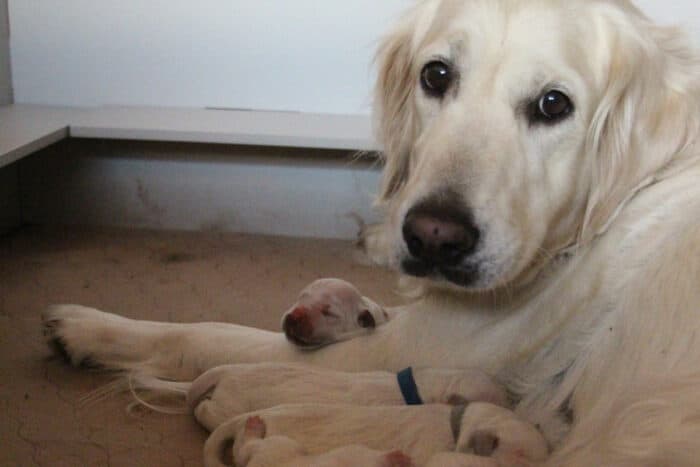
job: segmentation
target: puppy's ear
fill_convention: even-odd
[[[637,10],[626,3],[616,4],[601,2],[597,9],[595,21],[600,32],[599,56],[593,62],[605,64],[599,76],[603,91],[593,115],[587,138],[587,152],[590,163],[590,188],[584,221],[581,233],[582,241],[588,240],[606,228],[621,207],[641,189],[668,175],[673,170],[687,161],[686,147],[697,137],[700,109],[698,97],[700,68],[696,55],[683,35],[676,29],[655,26]]]
[[[375,90],[374,112],[375,124],[378,139],[382,145],[385,162],[378,203],[388,201],[401,187],[409,175],[411,146],[415,135],[415,118],[414,97],[416,81],[413,46],[414,29],[416,12],[412,11],[408,13],[389,35],[385,37],[380,46],[375,60],[378,65],[378,74]]]

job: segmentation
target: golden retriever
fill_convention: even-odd
[[[700,68],[697,54],[677,30],[655,26],[627,0],[428,0],[418,3],[389,34],[380,47],[375,118],[386,158],[380,200],[386,222],[369,230],[365,243],[373,255],[414,277],[415,301],[373,332],[306,353],[288,344],[282,334],[223,324],[177,324],[137,321],[70,304],[47,310],[43,320],[51,342],[71,363],[130,369],[179,380],[192,379],[215,365],[240,362],[295,361],[350,371],[398,370],[406,366],[480,368],[500,381],[515,395],[515,412],[540,428],[552,447],[550,466],[696,466],[700,457],[700,171],[698,140]]]

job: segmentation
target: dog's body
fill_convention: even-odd
[[[520,397],[515,412],[540,426],[555,449],[547,465],[600,466],[695,465],[700,457],[700,343],[695,334],[700,325],[700,149],[697,145],[700,110],[700,69],[696,55],[675,31],[653,26],[625,0],[427,0],[409,14],[390,35],[381,48],[377,106],[380,135],[387,156],[380,202],[386,211],[386,222],[366,244],[379,247],[383,260],[420,278],[420,298],[374,332],[308,353],[292,347],[281,334],[222,324],[184,325],[135,321],[76,306],[52,307],[44,318],[52,340],[73,364],[94,363],[113,368],[135,369],[170,378],[191,379],[215,365],[238,362],[295,361],[350,371],[397,370],[407,366],[482,368]]]

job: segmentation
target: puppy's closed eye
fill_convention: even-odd
[[[372,314],[367,310],[363,310],[358,316],[357,320],[360,327],[365,328],[370,328],[372,329],[376,327],[376,323],[374,318]]]

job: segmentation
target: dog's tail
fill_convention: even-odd
[[[191,413],[192,408],[188,403],[188,393],[193,384],[190,382],[181,382],[165,380],[146,374],[133,372],[124,376],[127,387],[131,393],[135,400],[129,407],[130,410],[139,405],[147,407],[158,412],[170,414],[184,414]]]

